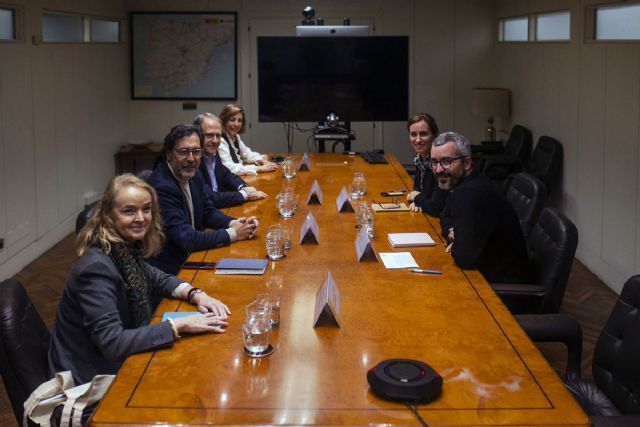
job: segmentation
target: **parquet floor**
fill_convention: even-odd
[[[570,314],[579,320],[583,328],[584,338],[582,369],[584,378],[591,378],[591,365],[594,346],[598,336],[617,298],[616,294],[605,285],[583,265],[579,261],[575,261],[570,276],[561,311]],[[75,234],[71,234],[25,268],[15,276],[26,288],[36,308],[49,328],[53,325],[58,304],[68,272],[76,257],[74,252]],[[566,358],[565,350],[561,344],[540,344],[539,347],[554,369],[563,377]],[[3,387],[0,387],[0,426],[17,426],[9,400]]]

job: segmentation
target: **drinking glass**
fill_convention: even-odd
[[[269,307],[269,315],[272,328],[278,327],[280,323],[280,296],[275,293],[263,293],[256,296],[256,301],[263,303]]]
[[[375,237],[375,223],[373,210],[370,203],[364,200],[363,200],[358,203],[356,215],[357,225],[357,229],[365,229],[369,237],[371,238]]]
[[[266,247],[267,255],[271,260],[276,260],[280,259],[284,257],[284,253],[285,241],[282,229],[279,225],[273,225],[268,228],[265,239],[265,243]]]
[[[272,328],[271,321],[271,308],[268,302],[256,300],[246,307],[246,318],[243,327],[243,338],[246,352],[249,356],[256,357],[263,356],[269,347]]]
[[[292,225],[284,223],[280,223],[280,227],[281,229],[284,242],[284,250],[287,251],[291,249],[292,247],[292,237],[293,229]]]
[[[367,186],[366,179],[364,173],[360,172],[355,172],[354,175],[351,186],[352,186],[352,194],[355,194],[357,196],[356,199],[362,198],[366,192]]]
[[[287,218],[291,217],[295,214],[295,210],[296,196],[293,192],[280,192],[276,197],[277,206],[280,214],[282,217]]]
[[[287,157],[283,162],[282,165],[283,176],[287,179],[291,179],[295,177],[297,172],[296,168],[296,164],[295,160],[291,157]]]

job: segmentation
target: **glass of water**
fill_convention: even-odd
[[[280,225],[271,225],[267,230],[265,238],[265,244],[268,258],[272,260],[278,260],[284,257],[285,239]]]
[[[272,292],[259,294],[256,298],[256,301],[263,303],[269,307],[270,319],[272,328],[277,328],[280,323],[280,296]]]
[[[291,179],[295,177],[297,173],[295,160],[291,157],[288,157],[283,161],[282,166],[283,176],[287,179]]]
[[[287,251],[291,249],[292,247],[293,228],[291,224],[288,224],[283,222],[279,224],[281,229],[284,241],[284,250]]]
[[[255,300],[246,307],[246,318],[243,327],[243,336],[245,351],[250,357],[261,357],[267,355],[269,350],[272,327],[271,320],[271,308],[268,302],[263,300]]]
[[[355,198],[358,199],[362,198],[366,194],[367,186],[366,180],[365,176],[363,172],[355,172],[354,175],[351,186],[352,188],[352,194],[356,196]]]
[[[279,212],[282,217],[287,218],[291,217],[295,214],[296,206],[296,195],[292,192],[287,191],[279,193],[276,197],[276,201]]]
[[[373,210],[370,203],[364,200],[360,200],[358,204],[356,213],[357,227],[359,229],[365,229],[367,233],[370,238],[375,238],[375,222]]]

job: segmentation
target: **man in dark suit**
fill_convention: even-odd
[[[249,185],[242,179],[230,171],[227,167],[223,165],[218,152],[218,148],[220,144],[222,135],[222,122],[218,117],[210,113],[204,113],[197,116],[193,123],[202,128],[204,135],[204,150],[200,168],[201,173],[212,190],[212,201],[217,208],[222,208],[240,205],[249,200],[256,200],[266,197],[266,193],[257,190]]]
[[[149,178],[149,182],[157,192],[167,240],[161,252],[149,260],[149,263],[170,274],[177,274],[190,253],[229,245],[231,242],[253,238],[258,230],[258,222],[255,217],[234,219],[217,210],[212,201],[211,190],[207,188],[206,182],[198,170],[203,152],[204,136],[200,127],[192,125],[176,125],[164,139],[164,161],[157,167]],[[214,229],[206,231],[205,227]]]

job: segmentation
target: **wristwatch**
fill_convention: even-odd
[[[187,298],[188,302],[191,303],[193,299],[196,294],[203,293],[203,290],[199,288],[195,287],[193,287],[193,288],[189,290]]]

